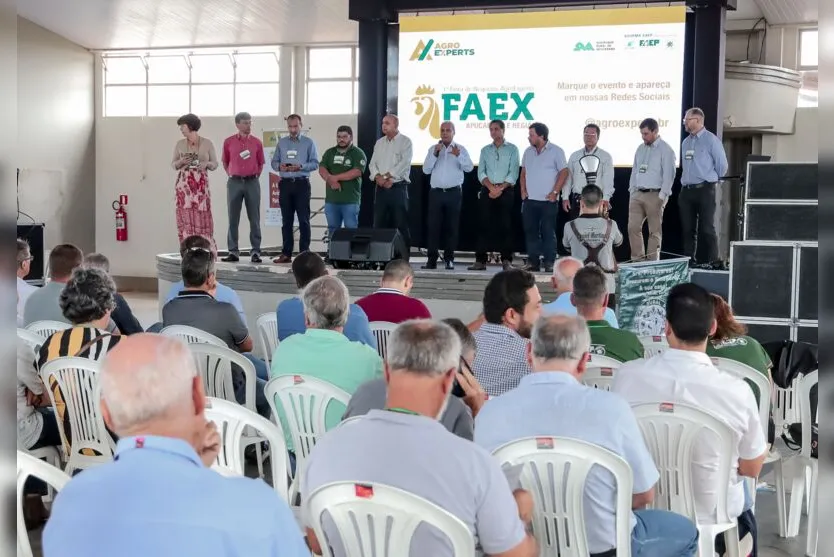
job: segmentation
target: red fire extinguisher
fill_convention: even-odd
[[[113,202],[112,207],[115,212],[116,241],[123,242],[128,240],[128,228],[126,208],[127,202],[127,195],[121,194],[119,200]]]

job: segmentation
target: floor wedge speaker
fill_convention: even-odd
[[[335,231],[329,242],[328,256],[331,264],[337,268],[383,266],[392,260],[406,257],[405,244],[398,230],[392,229],[358,228],[354,229],[340,228]]]

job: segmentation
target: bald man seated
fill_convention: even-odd
[[[556,292],[556,300],[542,305],[542,315],[560,314],[571,315],[577,315],[577,310],[570,299],[573,292],[573,281],[575,274],[585,265],[582,261],[573,257],[562,257],[556,261],[551,279],[551,284]],[[611,327],[619,328],[617,318],[613,309],[606,307],[603,318]]]
[[[187,345],[178,339],[143,333],[125,337],[103,360],[101,374],[101,410],[106,424],[120,436],[113,461],[87,470],[74,477],[58,495],[43,536],[44,555],[99,557],[177,557],[194,554],[203,557],[310,556],[291,510],[267,484],[258,479],[224,477],[209,468],[219,452],[221,440],[214,423],[208,422],[203,412],[207,403],[201,379]]]

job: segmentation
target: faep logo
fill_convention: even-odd
[[[413,61],[424,61],[433,60],[434,57],[474,56],[475,48],[461,48],[460,42],[435,42],[434,39],[428,39],[427,43],[420,39],[408,60]]]
[[[594,48],[591,42],[587,42],[583,43],[581,42],[577,42],[574,47],[573,50],[574,52],[585,51],[594,51]]]
[[[661,40],[657,39],[648,39],[646,40],[640,40],[639,42],[639,46],[642,47],[655,47],[659,45]]]
[[[424,85],[418,87],[411,101],[415,104],[415,112],[420,118],[418,124],[419,128],[428,132],[436,139],[440,137],[440,123],[451,119],[454,113],[457,117],[457,121],[463,122],[472,119],[483,122],[496,119],[513,121],[518,120],[534,120],[528,104],[536,97],[533,92],[520,93],[516,92],[500,92],[468,93],[464,96],[460,93],[444,93],[440,95],[440,103],[436,101],[434,88]]]

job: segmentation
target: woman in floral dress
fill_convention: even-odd
[[[177,123],[184,138],[178,141],[174,151],[172,165],[178,173],[175,187],[176,205],[176,217],[179,243],[189,236],[200,235],[211,241],[213,248],[216,252],[216,245],[213,236],[213,219],[211,209],[211,198],[208,180],[208,171],[217,169],[218,164],[215,149],[211,141],[197,134],[201,126],[200,118],[193,114],[186,114],[178,119]]]

